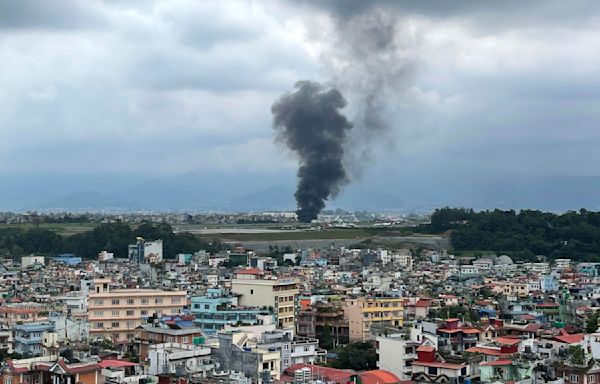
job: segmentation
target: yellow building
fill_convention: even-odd
[[[88,314],[89,330],[91,338],[107,338],[117,342],[131,339],[135,337],[135,330],[142,322],[142,317],[164,314],[164,315],[182,313],[183,309],[186,304],[186,291],[166,291],[155,289],[110,289],[111,279],[95,279],[93,289],[89,294]]]
[[[360,298],[346,299],[345,304],[344,313],[349,323],[349,337],[351,341],[365,341],[370,339],[371,326],[391,327],[396,328],[403,326],[403,299],[399,298],[358,297]]]
[[[515,282],[501,282],[499,283],[502,288],[502,293],[507,296],[511,296],[526,297],[529,295],[529,288],[527,283]]]
[[[276,316],[279,328],[291,328],[295,329],[295,301],[299,291],[297,280],[290,278],[280,278],[269,275],[265,276],[263,271],[256,269],[246,269],[237,273],[231,283],[231,291],[242,296],[239,299],[239,304],[243,306],[262,307],[272,307],[273,311]]]

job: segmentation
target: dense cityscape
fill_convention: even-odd
[[[600,384],[600,53],[600,0],[0,0],[0,384]]]
[[[600,262],[585,261],[585,255],[568,258],[474,250],[452,251],[455,236],[478,214],[468,210],[444,208],[426,216],[387,222],[377,213],[371,221],[359,221],[351,212],[339,212],[336,222],[327,214],[307,227],[296,222],[293,214],[238,214],[236,219],[269,218],[269,224],[213,224],[210,214],[202,228],[211,228],[210,233],[189,233],[189,215],[164,214],[141,220],[134,213],[128,216],[27,213],[1,215],[6,222],[0,228],[4,257],[0,270],[0,355],[3,359],[2,376],[5,383],[148,383],[157,382],[274,383],[345,382],[378,383],[442,382],[563,383],[584,375],[591,384],[600,368],[595,362],[600,356],[600,290]],[[54,248],[68,245],[68,238],[89,234],[106,238],[91,257]],[[504,219],[504,224],[491,231],[495,236],[508,233],[506,217],[555,217],[541,212],[482,212],[492,224],[494,214]],[[276,245],[249,247],[250,241],[217,241],[250,234],[257,237],[276,234],[290,240],[278,240]],[[590,220],[596,213],[581,211],[566,214]],[[329,237],[327,246],[317,246],[328,231],[336,231],[336,239]],[[20,237],[41,247],[29,254]],[[356,229],[370,233],[367,239],[354,239]],[[50,245],[49,232],[66,241]],[[172,225],[181,227],[179,233],[164,230]],[[287,217],[283,224],[272,217]],[[61,229],[75,232],[59,236]],[[468,241],[468,235],[460,234],[460,241]],[[8,234],[21,231],[12,241]],[[183,234],[189,241],[175,241]]]

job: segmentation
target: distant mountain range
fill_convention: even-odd
[[[173,177],[147,177],[136,175],[15,175],[0,177],[0,211],[49,210],[84,211],[113,210],[146,210],[235,211],[292,210],[296,208],[294,197],[296,179],[293,174],[277,175],[266,175],[247,173],[235,174],[195,172]],[[354,210],[393,211],[425,211],[442,206],[459,206],[480,209],[494,208],[511,209],[529,208],[556,211],[584,208],[595,210],[600,209],[600,177],[575,177],[571,176],[535,179],[513,178],[476,177],[457,179],[453,176],[432,178],[419,175],[416,177],[379,177],[374,180],[352,183],[344,188],[338,197],[328,204],[328,208],[340,208]]]
[[[196,195],[189,191],[169,186],[160,182],[149,182],[142,185],[113,193],[103,193],[92,191],[80,191],[68,194],[59,198],[43,202],[34,208],[41,210],[56,210],[81,211],[111,209],[116,210],[143,210],[147,209],[168,210],[192,209],[199,210],[246,211],[244,212],[274,210],[282,211],[295,209],[294,188],[290,186],[278,185],[248,193],[231,200],[208,200],[201,192]],[[375,210],[396,210],[401,209],[403,205],[400,199],[386,192],[359,188],[350,188],[329,204],[329,208],[335,208]]]

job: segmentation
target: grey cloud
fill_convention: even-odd
[[[93,0],[86,1],[68,0],[61,1],[41,0],[21,0],[13,1],[9,0],[0,2],[0,29],[17,30],[44,30],[42,29],[69,30],[99,28],[106,25],[107,20],[97,2]]]

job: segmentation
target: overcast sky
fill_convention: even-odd
[[[401,92],[389,95],[384,114],[391,128],[384,140],[373,142],[371,165],[362,171],[367,179],[370,173],[394,174],[447,172],[470,174],[492,173],[530,177],[599,175],[600,158],[600,4],[596,1],[362,1],[229,1],[22,0],[0,2],[0,174],[31,173],[123,173],[136,172],[175,175],[203,169],[219,172],[295,173],[295,159],[274,143],[270,109],[274,100],[301,78],[328,82],[334,77],[331,60],[339,41],[335,31],[346,20],[376,11],[391,15],[397,24],[403,57],[412,62],[413,72],[399,85]]]

